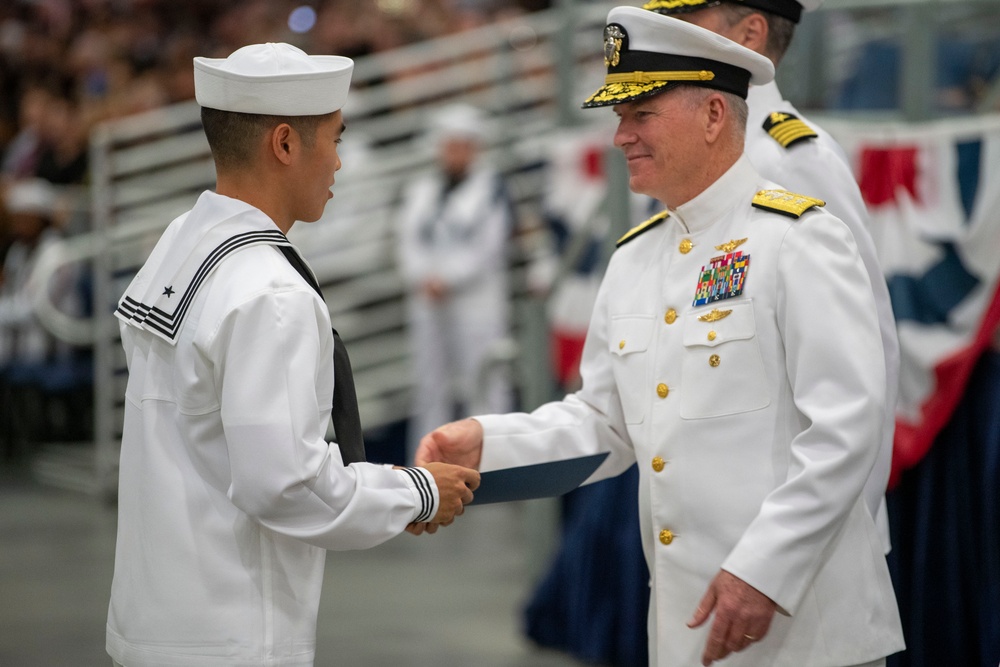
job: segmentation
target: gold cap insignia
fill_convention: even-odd
[[[748,238],[745,238],[737,240],[731,240],[728,242],[720,245],[716,245],[715,248],[717,250],[728,253],[732,252],[738,247],[747,242]]]
[[[624,40],[626,36],[621,26],[614,24],[608,24],[604,30],[604,61],[606,67],[614,67],[618,65],[620,61],[620,55]]]
[[[722,310],[714,309],[706,314],[699,317],[699,321],[708,322],[714,322],[723,319],[731,314],[732,310]]]

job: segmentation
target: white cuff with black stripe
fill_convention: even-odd
[[[418,501],[418,512],[413,521],[417,523],[430,521],[437,514],[439,502],[438,490],[433,477],[429,471],[423,468],[411,467],[402,467],[401,469],[412,482],[412,489]]]

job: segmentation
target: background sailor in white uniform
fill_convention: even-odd
[[[463,414],[472,411],[505,411],[512,408],[510,383],[502,371],[482,375],[484,361],[507,333],[509,324],[508,247],[513,224],[511,205],[499,173],[483,158],[482,149],[488,134],[489,119],[480,109],[458,102],[436,113],[430,124],[430,137],[436,152],[435,168],[407,185],[400,208],[397,253],[400,271],[407,288],[407,311],[414,385],[407,460],[411,460],[421,435],[455,418],[457,405]]]

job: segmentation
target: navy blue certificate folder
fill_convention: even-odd
[[[599,466],[607,458],[608,452],[570,459],[490,471],[481,473],[480,485],[474,493],[474,500],[468,505],[478,505],[557,496],[562,495],[580,486]]]

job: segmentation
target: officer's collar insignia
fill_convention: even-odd
[[[737,240],[731,240],[728,242],[720,245],[716,245],[715,248],[717,250],[728,253],[732,252],[738,247],[747,242],[748,238],[745,238]]]
[[[797,218],[811,208],[819,206],[825,206],[825,201],[783,190],[762,190],[755,195],[752,201],[753,207],[774,212],[792,217]]]
[[[707,314],[700,316],[698,319],[703,322],[714,322],[723,319],[731,314],[732,310],[722,310],[714,309]]]
[[[712,258],[709,264],[701,267],[693,306],[700,306],[729,298],[740,296],[743,292],[751,256],[740,251],[736,251]],[[728,311],[724,311],[715,319],[720,319],[728,315]],[[703,317],[713,317],[714,311]],[[705,321],[716,321],[713,319]]]
[[[618,24],[608,24],[604,30],[604,59],[605,67],[615,67],[619,65],[622,48],[627,48],[627,34],[622,26]]]
[[[669,217],[669,212],[665,210],[640,224],[630,230],[617,240],[616,247],[620,247],[635,238],[664,221]]]
[[[817,133],[805,123],[792,114],[776,111],[768,115],[763,124],[763,129],[784,148],[788,148],[799,142],[818,137]]]

